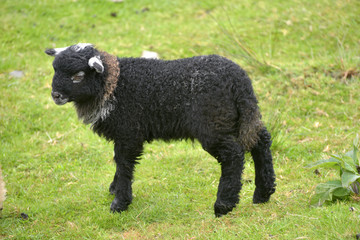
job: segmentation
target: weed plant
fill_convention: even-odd
[[[325,203],[330,203],[338,199],[342,200],[347,199],[351,196],[355,199],[360,199],[360,167],[359,146],[359,135],[357,135],[353,143],[352,150],[345,154],[337,155],[332,155],[331,158],[327,159],[320,160],[311,164],[307,165],[308,168],[313,168],[322,167],[333,168],[339,171],[339,175],[340,179],[332,180],[318,185],[315,190],[315,194],[313,195],[311,201],[311,205],[316,206],[321,206]],[[319,169],[314,170],[320,175]]]

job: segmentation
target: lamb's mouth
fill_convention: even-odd
[[[51,93],[54,103],[55,101],[55,104],[59,105],[63,105],[67,103],[69,100],[70,99],[63,96],[63,95],[57,92],[53,92]]]
[[[68,98],[60,99],[62,98],[53,98],[53,100],[55,103],[55,104],[59,105],[63,105],[67,103],[69,100]]]

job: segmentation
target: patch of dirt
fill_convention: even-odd
[[[352,68],[345,70],[329,70],[324,73],[328,76],[334,77],[332,78],[339,80],[345,82],[348,80],[359,78],[360,78],[360,70]]]

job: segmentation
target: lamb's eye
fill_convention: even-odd
[[[71,79],[73,82],[74,83],[79,83],[84,79],[85,73],[82,71],[79,72],[73,76],[72,75]]]

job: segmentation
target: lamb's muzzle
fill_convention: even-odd
[[[53,92],[52,90],[51,95],[52,97],[54,102],[58,105],[63,105],[67,103],[68,102],[68,98],[64,98],[63,95],[57,92]]]

